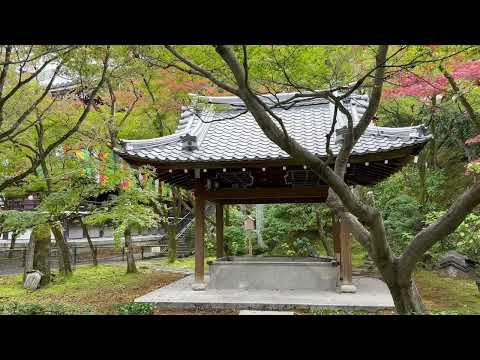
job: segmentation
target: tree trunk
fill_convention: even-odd
[[[41,168],[42,170],[43,176],[45,180],[47,188],[47,195],[52,193],[52,181],[51,181],[46,161],[46,157],[49,156],[45,154],[44,145],[43,147],[45,133],[42,122],[42,118],[39,114],[39,110],[36,108],[37,120],[38,121],[35,126],[37,134],[37,144],[40,161]]]
[[[438,66],[440,70],[447,79],[451,87],[454,91],[463,107],[464,107],[467,113],[468,117],[471,121],[472,125],[476,128],[477,131],[480,131],[480,121],[474,109],[461,90],[451,74],[441,65]]]
[[[134,255],[133,246],[130,229],[127,227],[124,232],[125,240],[125,249],[127,260],[127,273],[136,273],[137,269],[135,263]]]
[[[56,241],[56,244],[60,253],[59,260],[59,272],[65,276],[69,276],[73,274],[70,258],[70,254],[68,246],[65,240],[60,222],[55,222],[51,227],[53,233]]]
[[[93,266],[97,266],[98,265],[97,256],[97,250],[94,246],[88,231],[87,227],[84,223],[81,217],[79,219],[82,229],[86,236],[88,242],[92,257]]]
[[[175,262],[177,257],[176,248],[176,223],[172,223],[167,225],[168,231],[168,261],[169,263],[173,263]]]
[[[230,206],[227,204],[224,205],[225,215],[225,226],[230,226]]]
[[[409,314],[426,314],[426,309],[423,303],[422,299],[415,282],[412,278],[407,286],[402,286],[396,282],[392,284],[387,284],[393,299],[397,313],[402,315]]]
[[[323,230],[323,227],[321,219],[321,214],[319,208],[316,212],[318,231],[318,235],[323,246],[326,252],[327,256],[332,257],[334,256],[333,250],[331,246],[328,245],[327,239]]]
[[[424,305],[420,294],[416,285],[415,281],[412,277],[412,273],[406,269],[401,267],[398,258],[394,258],[393,261],[380,261],[373,256],[376,265],[389,289],[394,302],[396,312],[401,315],[410,314],[425,314],[427,311]]]
[[[30,233],[30,238],[26,249],[25,258],[23,281],[21,282],[25,282],[26,278],[26,274],[31,271],[33,271],[33,265],[34,253],[36,237],[33,234],[33,229],[31,235]]]
[[[16,241],[18,234],[18,233],[15,229],[12,233],[12,237],[9,250],[8,258],[13,258],[14,250]]]
[[[50,281],[50,273],[49,254],[51,238],[50,237],[50,225],[45,224],[35,226],[32,230],[27,252],[24,275],[24,282],[26,277],[26,273],[33,270],[37,270],[43,273],[43,275],[40,284],[42,286],[48,284]]]
[[[45,158],[42,158],[41,162],[41,166],[45,181],[46,181],[47,189],[47,194],[50,194],[52,191],[52,181],[51,181],[48,169]],[[43,152],[42,155],[43,157]]]

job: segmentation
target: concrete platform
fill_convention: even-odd
[[[207,289],[203,291],[193,291],[191,285],[194,279],[193,275],[189,275],[175,282],[135,299],[135,302],[151,304],[158,308],[183,309],[236,309],[281,311],[297,309],[309,310],[330,309],[357,310],[369,310],[394,309],[393,300],[386,285],[379,279],[368,277],[354,277],[353,282],[357,287],[357,292],[353,294],[339,293],[334,291],[288,290],[221,290]],[[208,282],[208,275],[204,278]]]

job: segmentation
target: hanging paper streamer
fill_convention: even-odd
[[[85,160],[84,155],[84,154],[83,150],[76,150],[74,151],[76,158],[77,156],[77,159],[81,160]]]
[[[98,155],[99,160],[103,162],[106,160],[107,160],[108,157],[106,153],[101,151],[100,151]]]
[[[121,189],[125,189],[124,190],[129,188],[129,180],[127,179],[128,180],[123,180],[120,185]]]

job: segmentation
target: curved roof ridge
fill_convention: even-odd
[[[244,106],[244,102],[237,96],[206,96],[190,93],[189,96],[195,99],[207,101],[208,103],[215,104],[221,104],[237,106]],[[257,95],[264,100],[271,101],[273,106],[278,101],[288,101],[291,97],[293,102],[295,94],[300,94],[299,92],[286,92],[282,93],[270,94],[265,94]],[[321,98],[315,98],[315,92],[305,92],[301,94],[306,95],[306,99],[302,101],[315,100],[320,101],[327,104],[328,100]],[[364,95],[358,94],[353,94],[348,97],[352,96],[357,97],[361,97]],[[308,94],[312,94],[312,98],[308,98]],[[368,94],[367,97],[368,100]]]
[[[174,134],[158,138],[141,140],[120,140],[124,149],[117,149],[118,153],[123,154],[127,157],[153,161],[168,162],[243,161],[266,159],[287,159],[291,157],[267,138],[249,111],[240,106],[230,106],[226,111],[216,106],[218,99],[223,99],[223,104],[238,104],[241,100],[236,97],[201,97],[213,101],[209,103],[194,101],[183,107],[177,128]],[[280,112],[290,135],[310,151],[320,156],[326,156],[325,143],[326,135],[331,129],[334,106],[325,98],[321,102],[305,100],[297,106],[287,102],[286,107],[278,106],[271,109]],[[352,155],[370,154],[376,152],[387,152],[402,148],[420,147],[433,136],[428,135],[424,126],[420,125],[397,128],[369,125],[352,151]],[[355,126],[363,115],[368,104],[369,95],[354,93],[342,101],[351,113]],[[339,138],[346,129],[347,120],[339,111],[337,115],[336,133]],[[330,146],[334,154],[338,153],[340,144],[335,141]],[[296,93],[283,93],[283,99],[287,99]],[[188,141],[192,141],[195,146],[188,147]]]

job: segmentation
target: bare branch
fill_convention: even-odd
[[[41,165],[42,160],[52,152],[56,147],[62,143],[78,130],[80,126],[85,119],[90,110],[95,97],[98,92],[103,85],[108,67],[108,61],[110,57],[110,46],[107,46],[107,51],[103,63],[103,69],[102,73],[101,78],[91,95],[88,101],[87,105],[77,121],[74,127],[68,131],[58,139],[47,147],[45,149],[42,157],[38,157],[32,163],[31,167],[25,170],[11,178],[9,178],[0,183],[0,191],[1,191],[32,173],[35,172],[36,168]]]
[[[450,85],[454,92],[458,97],[462,105],[465,109],[471,121],[479,132],[480,130],[480,122],[475,111],[472,106],[461,91],[454,79],[452,75],[440,64],[439,69],[442,73],[447,79]]]
[[[238,89],[236,89],[228,85],[214,77],[214,75],[210,72],[197,65],[184,57],[171,46],[165,44],[165,48],[171,53],[178,59],[196,71],[196,75],[200,75],[208,79],[221,88],[231,93],[236,95],[238,93]]]
[[[33,103],[27,110],[22,113],[12,125],[9,129],[0,133],[0,140],[11,135],[27,118],[37,107],[43,100],[48,94],[55,79],[63,65],[62,61],[57,67],[53,75],[48,84],[40,96]],[[0,107],[0,114],[2,110],[1,109],[3,103]],[[4,98],[5,100],[8,95]],[[1,115],[0,120],[2,119]]]
[[[5,49],[5,55],[4,60],[5,58],[5,64],[2,69],[2,71],[0,75],[0,99],[2,98],[3,92],[4,87],[6,79],[8,73],[9,63],[11,55],[12,47],[11,45],[7,45]]]
[[[11,61],[11,60],[0,62],[0,66],[10,65],[21,64],[34,61],[40,58],[44,57],[49,54],[59,52],[63,52],[61,51],[72,49],[77,47],[78,46],[68,45],[58,48],[54,48],[30,58],[28,57],[24,59],[20,59],[16,61]],[[12,46],[10,45],[6,45],[10,47]]]

